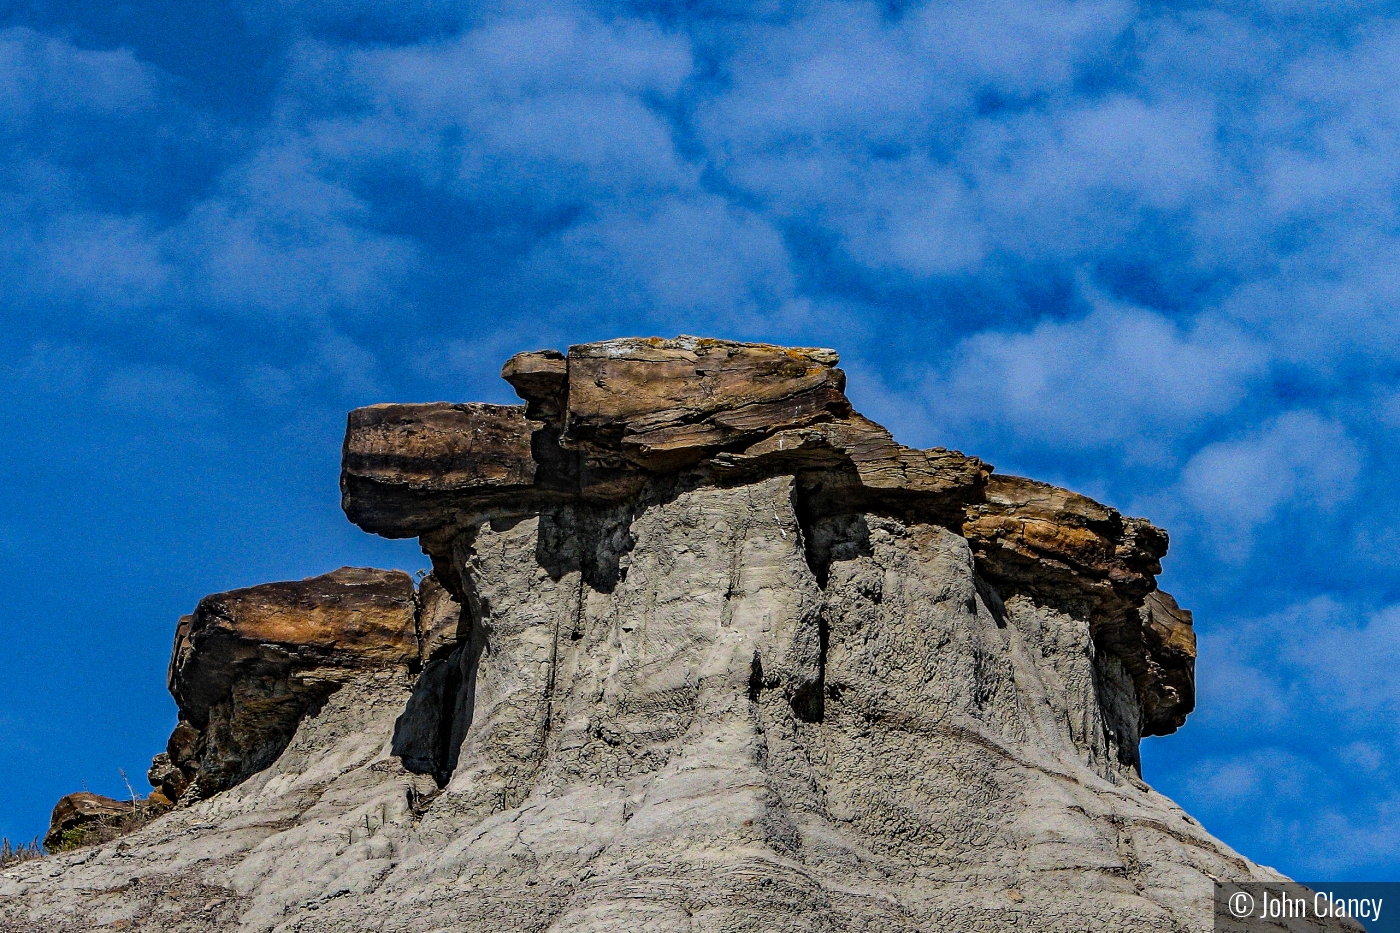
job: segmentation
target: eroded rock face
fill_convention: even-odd
[[[835,351],[681,337],[674,340],[626,339],[516,355],[501,373],[528,403],[521,407],[470,405],[375,406],[350,415],[342,487],[345,512],[366,530],[390,536],[419,535],[439,577],[457,598],[466,599],[453,564],[453,541],[483,515],[528,515],[574,503],[626,503],[683,474],[688,482],[734,485],[778,475],[794,476],[803,517],[815,518],[861,508],[888,515],[915,515],[963,534],[971,544],[982,576],[1009,596],[1016,592],[1089,618],[1099,649],[1115,656],[1135,686],[1143,716],[1139,735],[1167,734],[1179,726],[1192,708],[1194,651],[1179,638],[1172,648],[1144,626],[1143,603],[1154,590],[1168,538],[1160,529],[1069,491],[1022,478],[996,475],[982,460],[942,448],[915,450],[896,443],[886,429],[852,411]]]
[[[200,931],[628,931],[1210,930],[1211,880],[1277,878],[1231,851],[1140,780],[1138,741],[1177,728],[1194,704],[1192,617],[1154,584],[1168,540],[1159,529],[1065,490],[1009,476],[957,451],[905,449],[846,403],[834,353],[684,339],[619,341],[516,356],[503,370],[525,406],[385,406],[351,414],[342,487],[347,515],[382,535],[418,535],[435,568],[416,593],[403,575],[382,574],[366,609],[349,613],[348,580],[211,597],[182,627],[170,680],[187,716],[151,772],[162,787],[194,778],[175,810],[136,834],[45,881],[26,865],[0,875],[0,918],[65,930],[203,914],[201,904],[227,904]],[[241,711],[320,689],[270,763],[221,736],[282,732]]]
[[[280,754],[302,718],[358,671],[416,667],[420,660],[416,596],[412,578],[402,572],[345,567],[331,573],[300,581],[268,584],[204,597],[193,614],[179,620],[167,683],[179,707],[180,719],[164,754],[154,761],[150,780],[165,795],[175,800],[189,793],[199,798],[223,790],[267,766]]]
[[[123,801],[86,792],[80,792],[67,795],[58,801],[52,812],[49,829],[44,839],[44,847],[52,853],[79,846],[95,835],[97,830],[108,828],[114,829],[125,819],[131,816],[135,809],[132,801]]]
[[[979,571],[1005,597],[1022,593],[1045,605],[1061,607],[1088,619],[1099,648],[1114,655],[1133,679],[1142,711],[1141,735],[1163,735],[1176,731],[1193,707],[1195,644],[1190,617],[1165,593],[1150,601],[1169,541],[1166,533],[1142,519],[1126,518],[1116,511],[1075,493],[1021,477],[995,475],[986,486],[984,500],[969,506],[961,529],[977,556]]]

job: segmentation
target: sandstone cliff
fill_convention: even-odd
[[[419,538],[434,570],[418,587],[401,573],[355,569],[207,597],[178,627],[169,680],[181,721],[153,765],[151,806],[173,808],[134,834],[0,872],[0,929],[215,931],[624,931],[1209,930],[1211,881],[1278,878],[1229,850],[1139,778],[1139,739],[1173,732],[1193,709],[1195,643],[1190,614],[1155,587],[1168,536],[1158,528],[1065,490],[1007,475],[954,450],[909,450],[850,407],[835,352],[685,338],[614,341],[515,356],[502,371],[525,404],[380,405],[350,413],[340,488],[349,519],[377,535]]]

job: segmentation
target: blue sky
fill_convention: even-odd
[[[174,721],[163,678],[175,620],[207,592],[359,564],[420,568],[416,546],[363,536],[339,515],[336,479],[345,410],[381,400],[514,400],[497,367],[512,352],[616,336],[688,333],[838,347],[858,406],[910,444],[955,446],[1011,471],[1063,483],[1167,527],[1173,540],[1163,584],[1197,613],[1201,707],[1181,733],[1146,743],[1144,775],[1242,852],[1297,877],[1394,880],[1400,872],[1400,515],[1394,508],[1400,471],[1400,23],[1393,4],[1247,0],[1227,4],[1028,0],[932,3],[465,3],[441,0],[170,3],[23,2],[0,19],[0,363],[7,442],[0,447],[0,627],[0,834],[25,840],[42,831],[54,799],[77,788],[122,795],[121,768],[136,786]]]

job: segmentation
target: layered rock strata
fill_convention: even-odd
[[[1228,849],[1139,778],[1139,739],[1176,730],[1194,705],[1192,618],[1154,584],[1168,540],[1159,529],[1065,490],[1001,474],[956,450],[909,450],[851,409],[834,352],[682,338],[616,341],[515,356],[503,370],[524,405],[383,405],[351,413],[344,449],[343,504],[350,518],[375,534],[419,538],[435,569],[416,592],[401,574],[375,577],[373,610],[343,611],[350,581],[323,579],[222,595],[182,623],[170,679],[184,722],[152,777],[181,801],[172,812],[119,842],[0,874],[0,928],[310,931],[624,931],[1209,930],[1211,881],[1278,878]]]
[[[273,762],[287,745],[301,719],[360,671],[416,667],[421,661],[415,588],[410,576],[401,572],[348,567],[303,581],[267,584],[208,596],[177,627],[167,683],[179,709],[179,721],[163,754],[156,757],[149,772],[152,785],[168,800],[205,797],[230,787]]]
[[[1157,612],[1158,624],[1172,630],[1165,641],[1144,632],[1142,612],[1169,542],[1164,531],[1069,491],[1017,477],[997,476],[979,459],[944,449],[916,450],[897,444],[886,429],[856,414],[844,394],[845,377],[832,350],[786,348],[693,338],[629,339],[516,355],[501,373],[526,402],[521,406],[428,404],[376,406],[351,413],[344,447],[343,502],[347,516],[366,530],[391,537],[420,536],[443,581],[454,586],[453,542],[484,514],[527,514],[571,504],[598,506],[645,498],[668,486],[742,484],[775,475],[793,476],[797,507],[807,521],[865,510],[919,519],[959,532],[970,542],[980,575],[1008,595],[1023,593],[1043,603],[1068,606],[1091,622],[1097,645],[1117,657],[1133,679],[1145,710],[1142,735],[1168,734],[1179,726],[1193,707],[1194,638],[1188,613]]]

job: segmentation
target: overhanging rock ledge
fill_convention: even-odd
[[[568,504],[624,502],[662,486],[731,485],[777,475],[792,475],[808,518],[859,509],[928,521],[966,536],[976,558],[978,573],[1006,596],[1021,594],[1090,618],[1098,648],[1117,656],[1134,681],[1144,713],[1141,735],[1169,734],[1182,724],[1194,703],[1194,636],[1188,614],[1167,597],[1149,601],[1168,541],[1165,531],[1069,491],[1014,476],[997,476],[979,459],[941,448],[915,450],[896,443],[886,429],[856,413],[844,395],[845,378],[834,351],[682,337],[670,340],[632,338],[515,355],[501,372],[526,403],[520,406],[469,404],[382,405],[351,412],[345,441],[341,486],[344,511],[362,529],[390,537],[420,537],[441,578],[452,587],[451,542],[484,516],[523,515]]]

